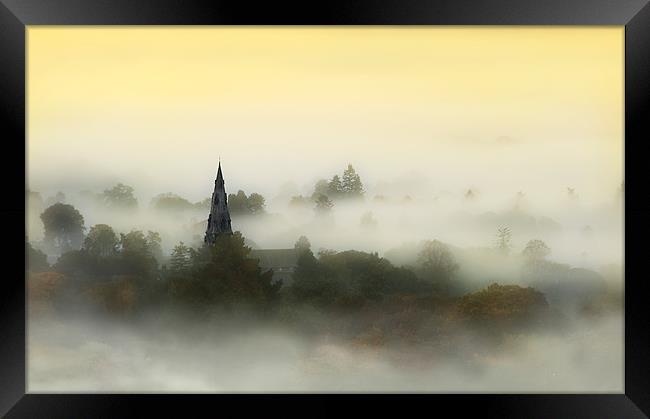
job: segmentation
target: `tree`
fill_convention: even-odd
[[[127,234],[121,233],[120,236],[120,246],[122,252],[131,253],[139,253],[144,254],[148,253],[147,241],[143,232],[138,230],[133,230]]]
[[[272,282],[273,271],[262,272],[257,260],[249,257],[251,249],[245,245],[245,240],[240,232],[235,232],[231,235],[219,235],[213,245],[204,245],[195,252],[191,252],[191,274],[184,278],[171,278],[170,291],[176,301],[184,303],[195,309],[204,309],[217,305],[229,306],[243,303],[252,304],[257,308],[263,308],[276,299],[281,283]]]
[[[300,236],[299,238],[294,245],[294,249],[295,249],[301,254],[307,251],[311,251],[311,244],[307,237],[305,236]]]
[[[229,210],[231,214],[248,214],[248,198],[243,190],[238,190],[237,194],[228,194],[228,204]]]
[[[163,193],[165,194],[160,194],[153,198],[151,202],[152,207],[156,209],[156,210],[177,212],[187,210],[194,208],[193,204],[187,200],[175,194],[171,193]]]
[[[329,213],[333,205],[332,201],[325,195],[320,195],[316,200],[316,205],[315,209],[317,213],[322,214],[324,214]]]
[[[102,257],[107,257],[115,255],[119,244],[119,240],[116,234],[112,228],[105,224],[98,224],[91,227],[84,241],[84,247],[91,255]]]
[[[460,317],[470,321],[495,326],[516,326],[526,324],[540,314],[547,310],[548,304],[544,294],[533,288],[525,288],[515,285],[501,285],[494,283],[483,290],[463,296],[458,303],[457,310]]]
[[[369,253],[350,250],[342,252],[321,252],[317,260],[311,251],[305,251],[299,257],[289,292],[296,300],[326,306],[334,305],[343,308],[357,308],[363,305],[368,300],[380,301],[385,297],[393,295],[411,295],[417,293],[428,293],[432,290],[430,285],[418,279],[413,272],[405,268],[397,268],[384,258],[379,257],[377,253]]]
[[[257,193],[251,193],[248,199],[248,205],[247,205],[249,213],[253,215],[263,214],[265,210],[265,198],[261,195]]]
[[[191,266],[191,249],[188,247],[181,241],[179,244],[174,247],[171,254],[170,263],[170,268],[171,272],[175,274],[184,273],[188,272]]]
[[[49,265],[47,261],[47,256],[41,251],[34,248],[26,239],[26,271],[37,272],[45,271],[49,269]]]
[[[162,250],[161,243],[162,241],[159,233],[149,230],[145,238],[149,254],[159,261],[162,259]]]
[[[232,214],[251,215],[256,215],[263,214],[265,209],[265,198],[261,195],[257,193],[252,193],[248,197],[243,190],[239,190],[236,195],[231,193],[228,197],[228,203],[229,209]]]
[[[331,180],[328,184],[327,193],[329,197],[333,198],[337,198],[341,196],[344,192],[343,186],[339,176],[338,175],[334,175]]]
[[[146,237],[143,232],[138,230],[133,230],[126,234],[120,234],[120,246],[121,250],[120,255],[120,269],[127,273],[139,275],[146,278],[156,277],[158,264],[156,258],[160,250],[160,238],[158,233],[149,231]]]
[[[497,231],[496,247],[498,251],[505,255],[509,253],[512,246],[511,241],[511,236],[512,236],[510,228],[506,227],[500,227]]]
[[[454,256],[449,249],[447,245],[437,240],[425,241],[422,249],[418,255],[417,262],[425,274],[437,280],[447,281],[453,278],[459,267]]]
[[[329,182],[325,179],[321,179],[316,182],[316,183],[314,187],[314,190],[311,197],[313,201],[315,201],[322,195],[327,196],[329,192]]]
[[[41,215],[41,219],[44,225],[45,233],[44,241],[49,246],[51,246],[62,253],[72,249],[80,249],[83,239],[84,221],[83,217],[76,208],[68,204],[57,203],[47,208]]]
[[[363,196],[364,192],[362,183],[359,175],[355,171],[351,164],[348,164],[348,166],[343,173],[342,182],[342,189],[347,197],[355,198],[359,198]]]
[[[528,242],[522,253],[528,261],[538,261],[543,260],[549,255],[551,251],[549,247],[541,240],[535,239]]]
[[[134,189],[130,186],[119,183],[112,188],[105,190],[103,193],[104,202],[108,208],[117,209],[135,209],[137,206],[137,200],[133,194]]]

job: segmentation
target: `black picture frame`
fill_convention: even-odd
[[[647,0],[484,0],[408,1],[404,0],[307,2],[296,4],[177,0],[0,0],[0,111],[5,149],[2,176],[5,191],[0,213],[7,249],[3,251],[6,270],[0,291],[0,413],[12,417],[103,417],[144,416],[156,411],[170,414],[178,411],[184,418],[197,407],[205,407],[206,416],[223,414],[225,406],[234,407],[239,415],[261,408],[265,412],[305,415],[305,408],[311,414],[328,415],[376,411],[386,414],[404,414],[418,407],[429,415],[449,411],[455,416],[469,415],[536,418],[633,418],[650,416],[650,317],[648,313],[648,278],[643,269],[647,253],[646,239],[650,232],[650,194],[646,193],[644,143],[648,138],[650,90],[650,7]],[[72,395],[45,395],[25,394],[25,284],[18,243],[25,237],[25,202],[20,180],[26,177],[25,72],[26,25],[256,25],[625,25],[625,183],[632,193],[625,195],[625,394],[482,395],[478,394],[372,395],[128,395],[124,394]],[[343,408],[333,404],[333,400],[357,402],[351,407]]]

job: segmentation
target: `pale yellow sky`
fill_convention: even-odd
[[[623,27],[302,27],[190,27],[28,27],[28,179],[33,189],[76,187],[108,177],[194,197],[207,196],[220,154],[230,188],[271,190],[290,178],[300,185],[329,175],[351,161],[370,183],[413,171],[430,178],[438,188],[455,188],[473,184],[495,189],[552,189],[572,185],[591,195],[608,192],[622,181],[623,149]]]

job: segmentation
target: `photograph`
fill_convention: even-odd
[[[25,224],[26,267],[25,384],[27,393],[573,393],[625,394],[624,276],[625,26],[151,26],[33,25],[25,28]]]

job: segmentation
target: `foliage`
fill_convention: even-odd
[[[512,246],[511,241],[512,234],[510,228],[506,227],[500,227],[497,231],[497,237],[495,245],[497,250],[501,253],[505,255],[509,254],[510,250]]]
[[[84,223],[84,219],[77,209],[68,204],[57,203],[47,208],[40,216],[44,225],[45,233],[44,240],[47,246],[51,246],[61,252],[64,252],[73,249],[77,249],[81,246],[83,238]]]
[[[294,248],[302,254],[303,252],[310,251],[311,249],[311,244],[307,237],[305,236],[300,236],[294,245]]]
[[[454,256],[449,249],[447,245],[437,240],[425,241],[421,251],[419,252],[417,261],[423,271],[434,277],[447,280],[452,278],[459,269],[459,265],[457,264]]]
[[[113,209],[134,209],[138,206],[137,200],[133,194],[134,189],[130,186],[119,183],[111,188],[104,191],[103,196],[104,202],[107,207]]]
[[[335,199],[339,197],[344,194],[344,190],[343,185],[339,176],[338,175],[334,175],[327,185],[327,193],[329,197]]]
[[[420,277],[431,283],[439,294],[448,295],[454,292],[459,285],[455,280],[459,267],[453,254],[445,244],[437,240],[423,242],[420,246],[416,262],[416,271]]]
[[[272,271],[262,272],[257,260],[249,258],[251,249],[244,244],[244,239],[239,231],[229,235],[219,235],[213,245],[204,245],[195,252],[192,252],[191,271],[189,277],[172,277],[170,284],[170,291],[175,301],[188,305],[195,308],[204,309],[217,305],[228,306],[244,303],[252,304],[257,307],[265,307],[276,299],[281,283],[272,283]]]
[[[319,305],[356,306],[362,305],[367,301],[379,301],[390,295],[421,293],[429,294],[432,290],[430,286],[416,277],[414,273],[405,268],[398,268],[392,265],[388,260],[379,257],[377,253],[369,253],[350,250],[343,252],[321,252],[317,260],[309,250],[302,253],[299,257],[290,292],[295,300],[313,303]]]
[[[525,258],[529,261],[536,261],[543,260],[549,255],[551,251],[549,247],[541,240],[535,239],[528,242],[522,253]]]
[[[321,179],[316,182],[311,198],[316,202],[321,196],[325,196],[330,199],[335,200],[342,198],[361,198],[365,193],[361,179],[350,163],[344,171],[342,176],[334,175],[329,182],[325,179]]]
[[[353,198],[359,198],[363,196],[364,192],[363,185],[359,176],[354,169],[349,163],[343,174],[342,181],[342,190],[346,197]]]
[[[116,254],[119,243],[118,237],[111,227],[105,224],[98,224],[91,227],[84,241],[84,248],[92,255],[102,257],[108,257]]]
[[[316,199],[315,203],[316,201],[315,211],[320,214],[324,214],[329,213],[333,206],[333,204],[331,200],[325,195],[321,195]]]
[[[191,266],[192,249],[187,246],[181,241],[180,243],[173,248],[170,259],[170,271],[172,274],[179,275],[183,274],[188,273]]]
[[[47,256],[41,251],[34,248],[26,239],[26,265],[25,267],[26,271],[34,272],[38,272],[45,271],[49,269],[49,265],[47,261]]]
[[[457,310],[461,318],[480,323],[488,322],[513,324],[532,320],[534,316],[546,310],[548,305],[544,294],[531,287],[525,288],[515,285],[501,285],[494,283],[483,290],[463,296],[458,303]]]
[[[113,229],[106,225],[95,225],[83,249],[70,251],[62,254],[54,266],[55,271],[82,278],[107,278],[117,275],[134,275],[146,279],[153,279],[157,277],[158,263],[155,256],[160,252],[160,238],[158,233],[149,231],[146,236],[140,231],[135,230],[125,234],[120,234],[120,240],[116,244]]]
[[[165,194],[160,194],[154,197],[151,202],[152,207],[157,210],[169,212],[179,212],[195,208],[194,204],[187,200],[175,194],[171,193],[163,193]]]
[[[252,193],[248,197],[243,190],[239,190],[236,194],[228,194],[228,206],[231,214],[248,215],[256,215],[263,214],[265,210],[265,198],[261,195],[257,193]]]

